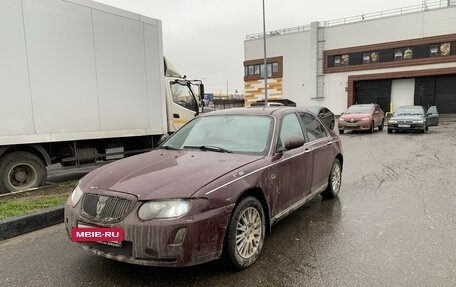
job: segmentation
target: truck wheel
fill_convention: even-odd
[[[14,191],[27,189],[40,186],[45,183],[47,176],[46,167],[39,157],[29,152],[13,152],[5,155],[0,161],[0,194]]]
[[[265,224],[265,216],[263,208],[260,202],[255,197],[246,197],[236,206],[231,219],[229,223],[226,236],[227,236],[225,244],[226,255],[230,261],[231,265],[237,269],[243,269],[248,267],[254,263],[258,257],[262,249],[264,241],[266,227]]]

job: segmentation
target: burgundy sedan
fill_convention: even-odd
[[[69,237],[74,241],[71,230],[86,227],[101,229],[113,228],[123,231],[124,236],[121,242],[101,241],[74,242],[80,247],[97,255],[124,262],[153,266],[187,266],[210,261],[225,255],[236,268],[241,269],[253,264],[262,250],[266,232],[270,231],[272,225],[319,194],[326,198],[332,198],[338,195],[341,184],[343,159],[341,141],[335,133],[327,128],[309,110],[291,107],[267,107],[263,108],[244,108],[216,111],[199,116],[188,123],[170,137],[157,150],[121,160],[102,167],[86,175],[79,183],[66,203],[64,220]]]

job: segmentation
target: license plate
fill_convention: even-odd
[[[347,123],[347,126],[352,127],[357,127],[357,124],[355,123]]]
[[[406,124],[398,124],[398,127],[401,128],[410,128],[410,125]]]
[[[116,247],[122,247],[122,242],[120,241],[92,241],[94,242],[106,245],[108,245]],[[89,225],[78,223],[78,228],[104,228],[102,227]]]

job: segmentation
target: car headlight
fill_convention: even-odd
[[[72,207],[75,207],[77,205],[81,198],[83,194],[82,190],[80,188],[78,184],[73,191],[71,195],[71,199]]]
[[[368,121],[371,119],[368,117],[363,117],[365,118],[361,118],[361,121]]]
[[[397,120],[389,120],[389,122],[387,123],[393,124],[397,124]]]
[[[343,117],[342,119],[340,116],[339,121],[345,121]]]
[[[150,220],[156,218],[174,218],[182,216],[188,213],[190,209],[191,205],[190,200],[161,200],[159,201],[149,201],[144,203],[140,208],[138,212],[138,217],[142,220]]]
[[[413,123],[417,123],[422,124],[425,122],[422,120],[414,120]]]

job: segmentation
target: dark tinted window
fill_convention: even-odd
[[[326,137],[327,136],[326,131],[324,128],[316,118],[312,115],[308,113],[300,113],[300,116],[305,126],[307,136],[308,136],[309,141],[312,141],[317,139]]]

